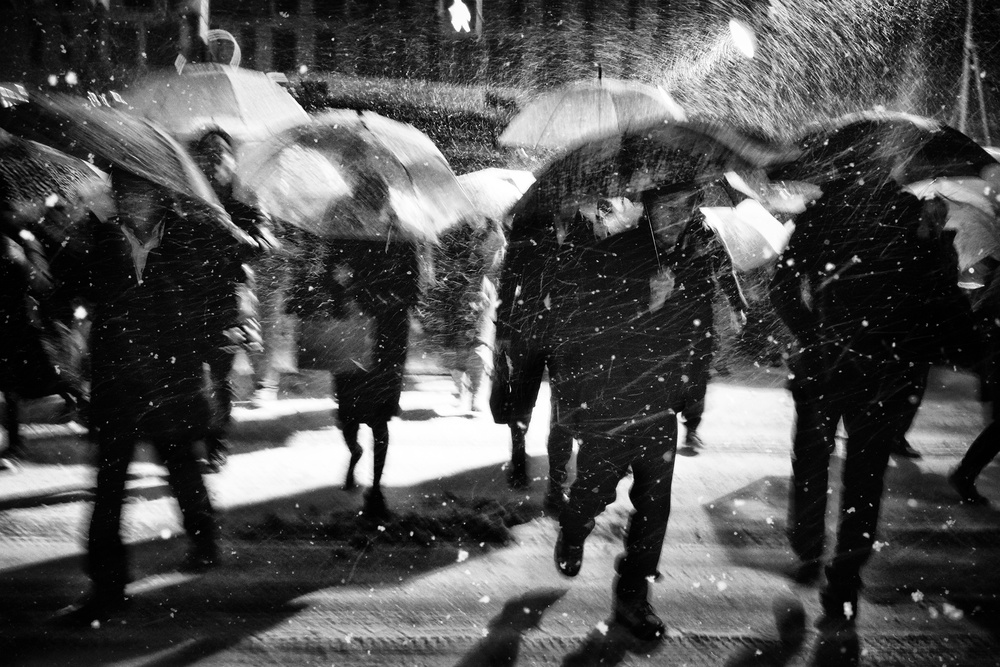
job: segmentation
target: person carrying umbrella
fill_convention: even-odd
[[[829,655],[856,662],[859,650],[855,629],[862,581],[861,570],[871,555],[876,538],[884,476],[893,443],[906,430],[914,378],[927,362],[963,362],[978,358],[978,344],[969,303],[956,284],[957,258],[933,205],[926,206],[891,179],[887,171],[858,163],[858,171],[824,182],[822,197],[796,218],[796,227],[770,285],[772,303],[797,340],[798,349],[789,364],[793,373],[790,386],[795,404],[795,427],[792,446],[792,486],[788,528],[791,545],[800,560],[796,580],[809,583],[819,577],[823,560],[829,465],[838,423],[842,418],[847,435],[835,553],[825,569],[826,581],[820,594],[824,616],[817,622],[821,632],[816,664]]]
[[[698,267],[708,272],[709,265],[692,261],[710,250],[711,237],[697,211],[703,200],[705,186],[686,182],[643,192],[644,214],[633,229],[590,241],[583,240],[589,232],[579,214],[563,243],[564,250],[553,273],[557,293],[552,298],[557,341],[558,370],[551,379],[561,405],[573,407],[560,412],[559,421],[579,443],[576,479],[570,491],[569,503],[559,516],[560,531],[555,548],[556,567],[566,576],[575,576],[582,566],[584,541],[595,525],[595,518],[615,497],[618,483],[630,468],[634,479],[629,495],[634,507],[625,539],[625,552],[616,565],[614,620],[644,641],[662,638],[665,627],[648,601],[649,582],[655,579],[669,515],[672,478],[678,438],[678,412],[683,408],[697,340],[705,336],[699,316],[711,303],[711,294],[687,285],[703,278]]]
[[[203,386],[201,313],[191,307],[216,289],[217,272],[205,268],[214,258],[238,252],[239,239],[210,219],[219,212],[186,202],[170,191],[121,167],[112,168],[112,181],[118,217],[106,223],[92,216],[86,228],[87,251],[74,262],[64,262],[59,280],[93,305],[94,317],[91,338],[92,365],[91,436],[97,446],[97,483],[87,542],[86,568],[93,584],[89,596],[60,615],[63,622],[86,625],[106,621],[125,607],[128,578],[127,553],[119,533],[128,467],[139,440],[151,441],[164,463],[192,546],[180,569],[198,573],[219,564],[218,528],[193,445],[207,434],[210,412]]]
[[[252,352],[262,347],[252,285],[252,272],[246,262],[278,249],[278,242],[270,232],[271,220],[257,207],[250,206],[234,198],[235,161],[230,137],[220,129],[205,133],[190,151],[235,225],[254,239],[258,248],[240,247],[241,253],[217,258],[211,266],[218,275],[210,284],[216,289],[205,292],[206,298],[199,306],[206,329],[203,334],[205,362],[208,366],[212,404],[212,426],[205,440],[206,458],[203,467],[210,473],[218,473],[228,460],[229,447],[225,437],[231,418],[234,389],[230,378],[237,350],[241,346]]]

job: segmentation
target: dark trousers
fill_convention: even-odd
[[[127,555],[121,537],[121,521],[128,467],[133,458],[136,443],[134,439],[113,439],[105,437],[97,440],[97,476],[94,505],[88,536],[87,570],[97,595],[113,597],[122,595],[129,580]],[[213,510],[191,442],[153,442],[155,447],[168,472],[168,479],[181,511],[184,528],[197,550],[214,551],[216,547],[217,529]]]
[[[710,379],[710,370],[715,348],[714,336],[697,336],[688,351],[692,358],[689,367],[689,375],[684,394],[684,406],[682,412],[683,422],[688,432],[696,431],[700,425],[705,410],[707,389]]]
[[[963,457],[955,473],[958,477],[974,481],[982,471],[1000,452],[1000,410],[1000,397],[994,394],[991,410],[991,421],[975,439]]]
[[[792,548],[802,561],[821,559],[824,551],[829,468],[838,423],[842,418],[847,435],[846,456],[843,467],[841,501],[835,552],[827,571],[828,589],[842,592],[843,601],[853,600],[861,586],[860,571],[871,555],[878,521],[883,490],[883,480],[893,442],[906,430],[910,396],[923,366],[911,367],[905,362],[863,360],[842,364],[822,383],[792,385],[797,420],[793,436],[792,481],[788,527]]]
[[[226,435],[231,422],[232,408],[235,397],[235,390],[231,377],[235,357],[234,353],[221,348],[215,348],[205,357],[208,368],[209,390],[209,403],[211,407],[211,416],[209,430],[209,448],[225,449],[225,443],[221,442]]]
[[[617,485],[631,467],[634,481],[628,495],[634,507],[625,538],[625,554],[617,563],[616,597],[627,600],[646,600],[648,583],[656,574],[670,512],[670,497],[677,440],[677,420],[672,416],[643,433],[625,436],[583,435],[580,440],[577,462],[577,476],[571,489],[569,504],[560,517],[560,526],[566,540],[582,543],[594,528],[596,518],[616,497]]]

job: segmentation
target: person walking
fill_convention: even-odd
[[[526,439],[540,388],[547,372],[550,378],[556,373],[557,358],[553,354],[551,295],[552,290],[550,256],[559,257],[559,237],[554,218],[547,216],[534,216],[520,219],[510,235],[500,274],[496,315],[493,373],[490,404],[494,422],[508,426],[511,439],[511,456],[507,479],[512,489],[527,489],[530,485],[527,462]],[[566,502],[567,468],[572,455],[573,441],[571,433],[562,426],[558,416],[561,409],[554,391],[550,396],[550,420],[547,438],[548,472],[548,488],[544,502],[547,512],[560,512]]]
[[[205,300],[200,304],[202,321],[206,328],[203,334],[203,357],[208,369],[212,416],[211,427],[205,439],[206,457],[202,465],[207,473],[218,473],[226,465],[230,451],[227,435],[230,425],[235,392],[231,376],[237,352],[241,347],[251,352],[261,347],[261,338],[252,289],[252,273],[247,263],[256,257],[277,251],[280,246],[270,231],[270,220],[261,210],[239,201],[234,196],[235,160],[231,140],[225,133],[215,130],[205,134],[192,148],[192,154],[233,222],[256,242],[258,248],[243,247],[238,255],[216,257],[209,265],[216,274],[211,284],[215,289],[205,293]]]
[[[343,487],[348,490],[356,488],[355,469],[363,453],[358,438],[361,423],[370,426],[373,438],[373,485],[365,492],[365,514],[377,518],[385,517],[388,513],[381,485],[389,444],[389,421],[399,414],[410,328],[410,311],[417,303],[420,287],[420,271],[418,249],[415,243],[357,240],[326,241],[325,271],[328,305],[338,317],[365,316],[372,324],[370,358],[358,365],[346,364],[333,371],[333,390],[337,405],[337,420],[350,453],[350,460]]]
[[[962,502],[972,505],[989,506],[991,502],[977,490],[976,480],[986,466],[1000,454],[1000,377],[1000,271],[995,265],[986,281],[986,287],[976,297],[974,306],[986,343],[986,354],[983,360],[984,369],[981,375],[981,399],[990,403],[987,424],[966,451],[957,467],[948,473],[948,481]]]
[[[683,453],[696,454],[705,446],[697,430],[703,419],[712,360],[718,347],[718,333],[715,324],[714,300],[717,291],[721,291],[726,298],[734,323],[741,327],[746,321],[746,313],[749,307],[738,281],[733,265],[721,242],[706,225],[692,226],[691,233],[702,236],[698,243],[693,243],[688,247],[697,249],[697,255],[687,257],[678,264],[678,281],[694,292],[692,302],[700,305],[698,311],[692,314],[701,333],[695,333],[690,350],[692,364],[684,404],[680,411],[685,430]]]
[[[593,234],[578,215],[554,272],[553,317],[557,329],[555,351],[558,363],[550,381],[561,405],[572,407],[559,413],[559,423],[578,440],[577,475],[570,491],[568,504],[559,516],[559,530],[554,553],[556,568],[567,577],[576,576],[582,567],[585,540],[595,526],[595,518],[615,499],[618,482],[631,470],[633,480],[629,495],[633,507],[625,537],[625,553],[616,561],[614,620],[642,641],[662,638],[666,628],[648,601],[649,582],[655,581],[670,511],[670,496],[678,439],[678,413],[684,405],[696,338],[705,334],[698,318],[707,305],[705,291],[690,289],[681,279],[689,275],[684,264],[708,251],[703,221],[695,214],[704,197],[704,188],[690,182],[679,186],[643,193],[644,213],[631,228],[609,235]]]
[[[957,259],[950,239],[943,232],[944,215],[938,202],[921,203],[884,174],[872,174],[863,179],[845,178],[825,183],[823,196],[797,218],[795,231],[779,262],[769,290],[774,307],[796,338],[797,349],[789,364],[793,374],[790,386],[796,409],[792,448],[792,482],[788,528],[791,546],[801,562],[795,576],[801,584],[818,580],[824,560],[828,476],[837,425],[842,418],[847,435],[835,553],[825,568],[826,581],[819,594],[824,615],[819,619],[820,639],[816,652],[816,664],[826,664],[829,656],[839,656],[840,664],[855,664],[860,651],[856,631],[862,568],[871,556],[877,532],[884,476],[892,446],[907,428],[911,390],[927,362],[975,358],[977,344],[968,302],[957,286]]]
[[[195,453],[195,443],[206,435],[209,424],[209,408],[204,390],[200,312],[188,306],[216,289],[217,275],[203,266],[213,257],[232,254],[237,240],[196,213],[180,209],[162,188],[125,170],[114,169],[112,183],[118,218],[105,223],[91,216],[86,232],[89,248],[80,261],[66,264],[57,278],[91,302],[94,318],[91,332],[92,376],[90,427],[96,446],[97,479],[87,540],[86,569],[93,585],[85,598],[59,615],[61,622],[87,625],[103,623],[124,609],[129,578],[127,552],[121,536],[121,520],[128,468],[140,439],[152,443],[167,469],[169,483],[176,497],[191,546],[180,570],[200,573],[219,564],[218,527]]]

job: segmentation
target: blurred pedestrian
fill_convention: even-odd
[[[847,665],[856,663],[859,649],[855,628],[862,585],[861,570],[870,557],[877,532],[885,471],[893,444],[906,431],[912,389],[925,364],[975,355],[976,343],[968,301],[956,286],[957,260],[950,238],[943,233],[944,216],[938,201],[923,204],[884,174],[862,178],[825,182],[823,196],[796,219],[796,227],[772,281],[771,295],[775,308],[795,336],[798,348],[789,364],[793,374],[790,387],[796,407],[792,449],[792,488],[789,511],[789,537],[800,564],[795,576],[801,584],[818,580],[824,558],[829,467],[837,426],[842,418],[847,438],[835,552],[825,569],[826,581],[820,595],[824,615],[817,624],[822,632],[816,658],[836,652]]]
[[[685,402],[695,340],[705,334],[699,318],[711,299],[703,290],[691,289],[683,280],[692,273],[685,264],[709,251],[710,236],[697,212],[705,191],[694,182],[644,193],[644,213],[632,227],[605,234],[600,228],[591,232],[578,216],[564,242],[563,256],[554,272],[553,315],[558,363],[550,381],[561,405],[572,406],[559,413],[559,423],[578,440],[577,474],[566,506],[559,518],[560,529],[555,549],[556,566],[565,576],[575,576],[582,566],[584,542],[595,525],[595,519],[616,496],[618,483],[631,470],[633,481],[628,495],[634,508],[625,536],[625,553],[616,561],[614,620],[641,640],[662,639],[665,629],[648,600],[649,583],[658,577],[658,565],[670,511],[670,497],[678,437],[678,414]]]
[[[279,245],[270,230],[270,220],[263,212],[234,198],[235,157],[230,137],[218,129],[204,134],[192,147],[192,154],[233,222],[257,242],[257,248],[241,247],[236,254],[211,258],[210,268],[216,276],[211,282],[213,290],[205,293],[205,299],[199,306],[206,329],[203,333],[203,357],[207,366],[212,413],[211,429],[205,439],[206,458],[203,465],[206,472],[217,473],[226,465],[231,448],[226,438],[230,423],[235,392],[231,376],[237,352],[242,348],[248,352],[261,347],[260,327],[256,317],[256,300],[252,291],[252,273],[247,263],[256,256],[276,251]]]
[[[494,422],[507,425],[511,438],[511,457],[507,478],[510,488],[525,489],[531,485],[527,465],[526,438],[540,388],[547,372],[550,378],[555,373],[553,349],[551,299],[552,281],[550,258],[559,256],[558,232],[553,218],[546,216],[519,219],[509,239],[500,274],[493,362],[493,381],[490,404]],[[547,511],[560,512],[566,502],[567,467],[572,454],[573,436],[559,422],[560,407],[555,393],[550,393],[550,420],[547,441],[548,469],[548,488],[544,503]]]
[[[69,411],[83,409],[86,401],[83,390],[73,382],[70,368],[60,368],[55,349],[65,342],[58,324],[52,321],[51,303],[56,288],[44,246],[31,232],[17,222],[18,215],[4,193],[0,193],[0,342],[0,391],[3,395],[5,415],[6,446],[0,456],[0,471],[19,471],[18,461],[23,457],[24,442],[19,430],[20,420],[19,408],[22,401],[58,394],[63,398]]]
[[[713,357],[718,350],[718,333],[715,321],[714,295],[720,290],[725,297],[737,330],[745,324],[748,305],[740,286],[732,262],[718,238],[705,224],[692,226],[691,233],[701,236],[699,241],[688,246],[692,255],[678,263],[678,281],[693,292],[692,304],[698,304],[697,310],[692,313],[693,323],[697,328],[689,352],[692,361],[681,416],[685,428],[684,449],[686,453],[695,454],[705,446],[697,430],[702,422]]]
[[[74,266],[66,265],[60,279],[92,303],[94,317],[91,333],[92,370],[91,433],[96,445],[97,480],[87,542],[86,569],[93,585],[88,595],[61,616],[65,622],[86,624],[104,622],[124,608],[129,577],[127,553],[120,531],[128,468],[140,439],[152,443],[167,469],[169,482],[178,502],[191,547],[180,569],[199,573],[219,564],[218,527],[196,456],[195,443],[206,436],[209,424],[209,408],[204,391],[202,313],[190,306],[215,292],[218,275],[204,267],[211,257],[233,253],[234,238],[194,211],[182,208],[160,187],[118,168],[111,175],[118,217],[106,223],[92,216],[85,230],[90,248]]]
[[[371,427],[373,442],[373,479],[371,488],[365,492],[365,513],[378,519],[388,514],[381,483],[389,445],[389,421],[399,414],[410,328],[410,310],[416,305],[420,287],[420,271],[417,245],[409,242],[387,242],[383,240],[336,240],[327,242],[325,262],[328,288],[324,297],[337,316],[361,323],[363,317],[371,325],[369,359],[354,365],[342,365],[333,371],[333,390],[337,405],[337,419],[351,456],[343,488],[351,489],[356,486],[354,470],[363,453],[358,438],[361,423]],[[353,333],[360,336],[359,324]]]
[[[991,502],[977,490],[976,481],[984,468],[1000,454],[1000,377],[1000,268],[994,263],[985,279],[985,287],[975,293],[974,307],[986,342],[986,354],[983,359],[981,377],[981,400],[989,402],[988,423],[970,445],[957,467],[948,474],[949,483],[959,496],[962,502],[972,505],[989,506]]]

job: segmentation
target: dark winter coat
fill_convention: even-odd
[[[925,225],[920,200],[894,186],[852,184],[841,189],[833,188],[796,219],[796,227],[773,278],[771,293],[776,310],[801,343],[820,356],[807,365],[849,363],[854,357],[936,363],[973,363],[981,348],[969,302],[957,285],[957,260],[950,238]]]
[[[371,423],[386,421],[398,414],[403,382],[408,343],[410,309],[416,305],[420,290],[420,271],[417,247],[410,243],[400,242],[339,240],[324,242],[321,273],[313,276],[311,285],[303,285],[299,274],[295,288],[300,315],[304,317],[320,315],[343,317],[349,312],[345,307],[348,300],[354,299],[364,314],[374,318],[374,341],[371,366],[364,370],[335,374],[334,384],[340,422]],[[303,293],[315,295],[312,309],[303,304]]]
[[[94,311],[90,345],[92,358],[91,429],[100,438],[198,439],[207,428],[209,412],[203,387],[202,352],[206,328],[205,311],[197,306],[219,291],[222,278],[214,267],[218,259],[240,251],[236,241],[196,215],[182,216],[172,209],[162,211],[164,230],[160,244],[149,253],[140,281],[131,256],[131,248],[120,226],[113,221],[106,223],[92,217],[88,226],[88,254],[59,277],[90,302]]]
[[[676,419],[675,415],[682,407],[694,357],[691,353],[695,341],[705,334],[700,321],[712,297],[697,287],[704,276],[686,266],[704,240],[690,229],[701,222],[691,221],[674,249],[659,248],[645,216],[637,228],[600,240],[566,237],[551,272],[552,333],[558,369],[552,385],[566,411],[560,418],[573,431],[622,435],[652,432],[660,421]],[[573,234],[587,235],[578,224]]]

